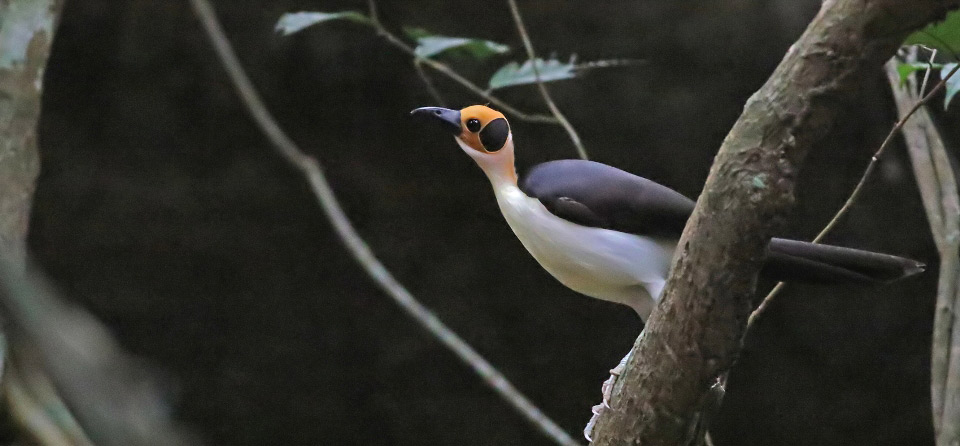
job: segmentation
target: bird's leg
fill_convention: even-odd
[[[610,369],[610,376],[602,385],[602,402],[592,407],[592,416],[585,427],[583,432],[585,437],[588,441],[592,441],[592,432],[600,416],[605,410],[610,408],[610,399],[612,396],[613,388],[618,378],[623,372],[628,361],[632,353],[632,348],[611,371]]]
[[[665,285],[665,281],[652,281],[643,284],[643,289],[648,294],[639,297],[631,306],[635,310],[642,320],[646,320],[660,296]],[[632,352],[632,348],[610,372],[611,376],[602,384],[602,405],[606,408],[610,407],[610,399],[612,395],[613,387],[619,377],[624,371]]]
[[[611,407],[609,403],[612,395],[613,387],[619,377],[623,372],[625,370],[626,364],[630,357],[632,352],[632,350],[626,354],[614,368],[610,370],[610,376],[602,385],[602,405],[607,408]]]
[[[614,368],[610,370],[610,377],[603,383],[601,388],[602,394],[602,400],[601,404],[593,406],[591,410],[593,414],[584,429],[584,436],[588,441],[592,441],[592,432],[603,411],[611,408],[610,402],[616,382],[620,375],[625,371],[626,365],[634,350],[631,349]],[[630,305],[635,310],[642,320],[646,320],[660,296],[665,285],[665,281],[654,281],[643,284],[643,291],[646,293]],[[642,330],[640,336],[645,335]]]

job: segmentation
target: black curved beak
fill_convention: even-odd
[[[429,120],[437,123],[445,130],[455,135],[461,134],[461,115],[459,111],[438,107],[421,107],[411,111],[411,116],[425,120]]]

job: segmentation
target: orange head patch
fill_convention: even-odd
[[[501,150],[506,143],[510,133],[509,125],[503,114],[483,105],[473,105],[460,110],[461,132],[458,136],[466,145],[482,153],[492,153]]]

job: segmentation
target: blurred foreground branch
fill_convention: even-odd
[[[191,445],[193,441],[169,422],[165,405],[151,385],[146,373],[124,354],[99,323],[79,308],[69,306],[57,298],[44,278],[27,264],[26,239],[31,202],[39,167],[36,127],[40,112],[43,75],[63,1],[53,0],[0,0],[0,306],[6,329],[4,389],[9,411],[19,425],[33,437],[29,441],[45,445],[83,446],[91,444],[88,436],[99,445]],[[79,418],[86,431],[78,426],[74,417]]]
[[[950,156],[926,106],[921,106],[903,128],[903,134],[930,227],[940,258],[937,299],[931,350],[931,393],[933,422],[937,446],[954,446],[960,443],[960,313],[960,252],[960,198]],[[919,103],[919,95],[922,90],[913,76],[909,77],[906,84],[902,87],[895,60],[891,59],[886,65],[886,72],[901,120],[908,117],[913,103]]]
[[[170,420],[168,407],[154,381],[144,366],[126,355],[101,324],[80,308],[68,304],[58,297],[44,276],[28,265],[25,273],[18,271],[19,267],[4,255],[0,253],[0,307],[9,324],[10,334],[24,354],[35,356],[54,385],[95,444],[103,446],[182,446],[196,444],[192,438]],[[36,379],[28,375],[17,375],[17,379],[27,380]]]
[[[296,144],[282,129],[270,113],[241,65],[217,18],[214,10],[208,0],[190,0],[193,7],[226,71],[249,112],[279,154],[305,177],[322,208],[341,239],[355,259],[377,285],[418,323],[454,353],[477,374],[507,402],[556,443],[562,445],[578,445],[574,440],[509,382],[507,378],[417,300],[386,268],[376,257],[364,240],[360,237],[343,211],[317,160],[302,152]],[[434,62],[429,59],[423,59],[426,64],[433,66]],[[376,17],[374,8],[370,14]]]
[[[895,52],[907,33],[943,16],[947,10],[958,7],[960,0],[828,0],[762,88],[749,99],[742,114],[722,144],[694,212],[686,225],[666,288],[643,333],[636,342],[626,369],[615,386],[610,409],[603,412],[595,428],[595,445],[675,445],[695,441],[692,423],[715,378],[731,366],[740,349],[758,273],[771,235],[782,227],[793,204],[796,177],[808,151],[828,134],[840,110],[856,92],[863,78],[872,74]]]

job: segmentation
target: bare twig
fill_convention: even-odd
[[[551,112],[567,132],[578,154],[581,159],[588,159],[588,155],[578,134],[574,128],[560,110],[553,100],[546,86],[541,79],[536,56],[531,40],[525,28],[522,18],[515,0],[508,0],[514,22],[521,37],[531,64],[540,93]]]
[[[427,89],[429,94],[432,96],[437,106],[446,107],[446,102],[435,86],[432,80],[423,68],[421,60],[415,58],[413,63],[414,67]]]
[[[507,402],[556,443],[562,445],[578,445],[574,440],[509,382],[507,378],[417,300],[386,268],[376,257],[370,248],[356,231],[342,209],[317,160],[302,152],[295,143],[282,129],[267,109],[251,81],[240,64],[232,47],[226,37],[211,5],[208,0],[190,0],[193,7],[230,78],[248,110],[277,151],[282,156],[307,179],[318,201],[343,242],[356,260],[383,291],[399,305],[425,329],[452,351]]]
[[[923,80],[919,90],[918,91],[921,96],[923,93],[926,89],[931,73],[933,70],[933,66],[937,53],[938,49],[932,49],[931,55],[929,57]]]
[[[369,13],[372,23],[378,34],[385,38],[387,42],[414,58],[418,62],[428,66],[458,83],[473,93],[488,101],[505,113],[522,121],[551,124],[561,124],[554,116],[525,113],[510,105],[501,99],[484,90],[455,71],[447,65],[433,59],[422,57],[416,53],[414,49],[383,26],[379,18],[375,1],[368,0]]]
[[[903,128],[904,137],[932,234],[940,256],[940,264],[937,300],[931,350],[931,402],[937,446],[955,445],[960,439],[960,352],[960,321],[956,312],[960,305],[960,234],[960,195],[949,155],[925,105],[917,111],[914,117]],[[908,79],[907,88],[901,88],[895,60],[891,60],[885,67],[899,114],[904,117],[919,94],[915,79]]]
[[[912,106],[895,124],[871,159],[860,180],[849,197],[841,208],[825,227],[814,239],[812,243],[818,243],[830,232],[834,229],[839,222],[846,214],[858,198],[867,180],[870,176],[875,168],[879,159],[896,135],[903,127],[906,122],[919,108],[925,104],[936,94],[943,89],[946,83],[960,68],[960,63],[937,83],[935,87]]]
[[[878,161],[896,135],[903,127],[907,120],[922,106],[944,87],[946,83],[960,68],[960,63],[936,84],[934,88],[914,104],[895,124],[869,162],[859,181],[846,201],[834,216],[812,241],[812,243],[820,243],[839,223],[859,197],[867,181],[875,169]],[[777,296],[784,286],[784,282],[779,282],[765,297],[761,303],[751,314],[748,320],[750,325],[767,309],[770,302]]]
[[[748,319],[748,328],[745,332],[748,332],[750,327],[752,327],[758,317],[765,312],[768,306],[773,300],[782,290],[785,286],[785,282],[778,282],[765,297],[757,307],[757,308],[752,311]]]

